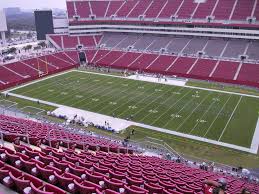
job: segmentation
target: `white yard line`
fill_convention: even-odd
[[[218,140],[219,141],[220,141],[222,137],[225,132],[226,128],[227,130],[228,125],[230,122],[236,110],[242,99],[242,96],[241,96],[233,111],[229,119],[222,132]]]
[[[204,88],[192,86],[185,86],[187,85],[181,87],[196,89],[207,91],[220,92],[218,93],[230,94],[242,96],[258,98],[259,100],[259,96],[252,95],[248,94],[244,94],[235,92],[222,91],[220,90]],[[89,72],[77,70],[71,70],[74,71],[85,73],[100,75],[107,76],[115,77],[125,79],[131,79],[132,81],[132,78],[125,77],[113,75],[104,74],[100,73],[93,72]],[[156,83],[159,84],[163,84],[170,85],[165,82],[162,83],[158,82]],[[138,81],[148,82],[149,81],[137,80]]]
[[[202,115],[199,119],[199,120],[203,119],[203,117],[207,114],[210,109],[214,104],[216,101],[213,101],[208,107],[207,109]],[[198,126],[199,122],[197,122],[188,134],[191,134],[193,130],[196,130],[194,129]],[[217,98],[219,96],[218,94]]]
[[[181,109],[175,114],[178,115],[183,111],[181,110],[185,110],[183,109],[189,105],[189,104],[193,102],[194,98],[193,98],[183,106],[182,105]],[[170,119],[168,119],[168,121],[162,126],[165,127],[176,118],[174,117]]]
[[[259,138],[257,137],[259,134],[259,122],[258,120],[257,126],[250,149],[230,144],[219,142],[224,133],[226,129],[228,124],[233,116],[235,111],[237,108],[243,96],[257,98],[259,98],[259,96],[238,93],[232,92],[222,91],[213,89],[209,89],[197,87],[189,86],[182,86],[183,88],[200,89],[198,90],[211,91],[226,94],[236,95],[240,96],[240,97],[239,101],[234,110],[218,141],[211,140],[204,138],[208,132],[209,132],[212,125],[209,128],[206,133],[204,137],[198,137],[190,135],[184,134],[169,130],[166,131],[167,133],[179,136],[185,137],[202,141],[231,148],[236,149],[247,152],[253,153],[257,153],[259,142]],[[36,99],[28,97],[21,95],[15,94],[10,93],[12,91],[21,88],[49,79],[55,77],[66,74],[72,72],[80,72],[88,74],[93,74],[112,77],[115,77],[123,79],[128,79],[132,80],[132,78],[125,77],[113,75],[110,75],[99,73],[82,71],[78,70],[70,70],[68,71],[53,75],[37,80],[31,82],[11,89],[3,92],[4,94],[9,93],[10,96],[14,96],[16,97],[25,99],[36,102],[38,101],[38,99]],[[39,100],[40,104],[41,103],[56,107],[58,107],[63,106],[55,103]],[[215,119],[212,124],[213,124],[218,117],[231,97],[232,96],[230,96],[223,106],[222,108]],[[145,127],[151,129],[155,130],[156,129],[152,126],[145,125]],[[138,126],[141,126],[145,124],[134,123]],[[159,131],[163,132],[165,130],[161,128],[155,128],[158,129],[162,129]],[[160,84],[167,84],[165,83],[157,83]],[[137,81],[141,81],[143,80],[139,80]],[[146,82],[148,81],[144,81],[142,82]]]
[[[65,74],[66,74],[73,71],[74,70],[70,71],[72,70],[60,73],[46,77],[30,82],[26,84],[21,85],[14,88],[12,88],[8,90],[6,90],[3,92],[1,93],[5,93],[3,94],[10,92],[14,90],[18,90],[17,89],[25,87],[39,82],[49,79]]]
[[[53,84],[51,81],[50,83],[42,84],[36,88],[39,89],[43,88],[47,86],[52,86]],[[34,88],[27,90],[19,94],[24,95],[27,94],[25,93],[31,92],[35,90]],[[71,76],[66,77],[69,79],[73,77],[75,77],[75,75]],[[45,93],[45,95],[49,95],[48,97],[50,97],[50,95],[49,93]],[[18,90],[19,88],[20,87],[17,88]],[[14,89],[16,90],[16,88]]]
[[[139,92],[141,93],[136,96],[131,97],[133,98],[128,98],[130,99],[121,105],[110,111],[113,112],[114,112],[119,109],[126,104],[127,104],[134,100],[135,99],[141,97],[144,93],[145,95],[145,91],[146,92],[152,89],[152,88],[147,89],[149,90],[144,90],[141,92]],[[129,109],[126,109],[126,110],[121,113],[121,114],[125,112],[125,111]]]
[[[169,97],[162,103],[154,107],[156,108],[153,109],[157,110],[155,109],[159,109],[160,106],[166,104],[167,102],[167,101],[171,100],[171,97],[176,95],[177,94],[173,93],[173,95]],[[140,120],[142,121],[151,114],[153,113],[149,113]],[[184,88],[181,88],[176,91],[175,92],[179,92]]]
[[[85,91],[90,89],[90,92],[92,92],[96,90],[99,91],[97,90],[101,88],[99,87],[103,87],[97,82],[96,83],[91,85],[92,86],[87,87],[83,87],[84,88],[82,91],[82,88],[81,90],[82,86],[81,83],[79,87],[76,87],[78,91],[72,94],[75,95],[73,96],[79,95]],[[73,106],[78,103],[82,101],[90,99],[93,95],[94,97],[94,94],[92,94],[86,98],[83,99],[79,101],[77,101],[70,106]],[[72,100],[74,101],[74,99],[72,99],[70,100],[66,101],[66,103],[70,102]],[[107,78],[102,81],[107,81],[111,80]],[[64,99],[66,98],[62,99],[62,102]],[[57,96],[59,96],[58,94]]]
[[[254,152],[258,152],[259,142],[259,117],[258,119],[254,135],[252,141],[250,149]]]
[[[119,93],[125,91],[126,91],[130,88],[126,88],[128,89],[122,91],[119,89],[122,89],[118,87],[113,90],[111,89],[112,87],[112,83],[109,88],[108,86],[106,89],[105,89],[101,91],[97,92],[97,94],[90,95],[90,97],[87,97],[89,98],[83,100],[82,102],[86,100],[90,99],[89,102],[88,102],[82,106],[89,105],[87,104],[92,103],[92,100],[91,99],[95,96],[97,95],[98,97],[100,93],[100,97],[102,97],[101,94],[110,95],[108,94],[113,93],[117,91],[118,90]],[[117,85],[121,85],[121,83],[120,82],[116,82],[116,83],[114,86],[113,84],[113,88],[116,84],[116,87]],[[99,103],[97,104],[95,104],[97,105],[91,108],[95,108],[101,104]],[[102,101],[101,103],[107,102],[109,100],[104,100],[106,101]],[[111,96],[109,97],[107,98],[109,99],[113,97]],[[94,91],[97,89],[92,90]],[[103,85],[99,86],[102,87],[102,86]],[[71,105],[72,106],[75,104]],[[99,110],[100,112],[100,109]]]
[[[177,131],[181,128],[180,127],[184,125],[187,120],[191,117],[198,107],[200,107],[200,105],[212,94],[210,93],[207,95],[206,95],[198,105],[198,106],[195,107],[192,111],[187,117],[188,118],[185,118],[183,122],[176,128],[176,132]]]
[[[136,104],[133,105],[136,106],[140,103],[141,103],[147,99],[148,98],[150,97],[148,96],[145,97],[141,99],[143,100],[138,101]],[[119,116],[123,115],[124,113],[125,112],[129,110],[127,109],[126,108],[123,112],[118,115]],[[135,113],[134,114],[134,115],[138,113],[144,109],[145,108],[141,108],[140,110]],[[135,98],[137,97],[133,98],[128,102],[130,102],[135,99],[137,99]],[[157,92],[155,91],[150,94],[151,95],[152,95]],[[144,93],[139,96],[142,96],[144,94],[146,93]],[[162,96],[158,96],[157,98],[161,97]],[[155,88],[150,88],[153,89],[155,90]],[[164,86],[161,88],[162,89]]]
[[[2,93],[7,93],[17,89],[22,88],[26,86],[31,85],[38,82],[55,77],[72,72],[79,72],[89,74],[93,74],[106,76],[115,77],[123,79],[128,79],[132,80],[132,78],[120,76],[106,74],[93,72],[90,72],[78,70],[70,70],[68,71],[54,75],[43,78],[42,79],[31,82],[17,87],[5,91]],[[188,88],[202,90],[207,91],[220,92],[218,93],[230,94],[242,96],[257,98],[259,99],[259,96],[247,94],[245,94],[233,92],[224,91],[213,89],[204,88],[192,86],[185,86],[187,85],[181,87],[183,87]],[[165,82],[159,83],[161,82],[157,82],[157,84],[161,84],[170,85]],[[146,81],[141,80],[137,80],[137,81],[148,82],[150,81],[144,80]]]
[[[162,97],[167,93],[165,92],[168,92],[171,88],[169,90],[165,90],[167,91],[162,93],[164,94],[158,96],[142,108],[135,113],[133,114],[137,115],[140,111],[141,112],[149,107],[149,106]],[[145,101],[146,98],[143,98],[143,99],[136,104],[136,105],[143,101]],[[156,91],[155,87],[154,90],[155,88],[155,92],[159,92],[157,91]],[[161,91],[163,88],[162,86]],[[149,97],[148,95],[147,98]]]
[[[175,136],[187,138],[199,141],[208,143],[225,147],[233,149],[250,153],[256,154],[257,152],[257,150],[253,150],[249,148],[244,147],[235,145],[234,144],[230,144],[217,141],[208,139],[207,138],[199,137],[192,135],[190,135],[174,131],[162,128],[152,126],[139,123],[133,124],[139,127],[140,127],[153,130],[155,131],[162,132],[168,134],[175,135]]]
[[[170,106],[169,109],[162,114],[155,120],[153,121],[152,125],[156,122],[164,115],[167,113],[179,102],[188,94],[192,91],[194,90],[189,90],[191,91],[187,91],[180,99],[176,99],[178,100]],[[169,122],[171,120],[170,118]]]
[[[220,114],[224,109],[226,105],[230,99],[232,95],[230,95],[228,99],[226,101],[222,107],[213,121],[207,130],[203,137],[205,137],[208,133],[215,122],[218,118]]]
[[[97,93],[96,94],[92,94],[88,96],[88,97],[76,102],[77,103],[74,103],[70,106],[74,106],[76,104],[82,103],[82,102],[90,100],[89,101],[88,103],[87,101],[87,103],[82,106],[84,106],[90,103],[92,103],[92,98],[93,98],[97,95],[98,97],[98,95],[106,92],[107,89],[109,91],[105,94],[108,94],[112,92],[114,92],[114,90],[111,90],[112,86],[112,85],[111,83],[110,87],[105,88],[105,89],[98,92],[98,89],[99,91],[101,87],[104,87],[100,84],[101,85],[94,88],[94,89],[90,91],[90,93],[97,90]],[[107,79],[109,80],[106,80],[108,83],[110,79]],[[97,84],[98,85],[99,85],[98,81]],[[80,91],[79,95],[81,93]]]
[[[102,102],[107,104],[105,105],[101,108],[98,110],[101,111],[107,108],[109,104],[108,102],[114,97],[112,95],[109,99],[108,97],[108,100],[104,100],[106,101]],[[120,89],[119,93],[124,93],[125,92],[130,88],[136,87],[139,86],[134,84],[130,87],[125,87],[126,89],[121,91]],[[122,98],[118,98],[118,101],[121,101],[123,99],[129,97],[126,95],[125,94]],[[99,106],[98,104],[97,106]],[[117,101],[116,102],[117,104]]]
[[[231,144],[229,144],[217,141],[191,135],[185,134],[178,132],[162,128],[152,126],[139,123],[135,122],[130,122],[130,124],[136,126],[153,130],[169,134],[181,137],[192,139],[204,142],[209,143],[216,145],[222,146],[234,149],[241,151],[247,152],[255,154],[257,153],[257,149],[252,149],[239,146]],[[11,93],[8,95],[36,102],[39,101],[39,103],[44,104],[51,106],[61,108],[63,107],[68,108],[72,108],[70,107],[69,107],[54,103],[36,99],[16,94]],[[121,119],[119,119],[119,122],[125,123],[126,122],[127,123],[128,121]],[[94,113],[95,115],[99,115],[100,117],[107,116],[105,115]],[[91,113],[93,113],[89,111],[87,111],[85,112]]]

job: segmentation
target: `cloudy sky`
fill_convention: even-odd
[[[28,9],[45,8],[59,8],[63,9],[66,7],[65,2],[67,0],[0,0],[0,9],[7,7],[20,7],[23,9]]]

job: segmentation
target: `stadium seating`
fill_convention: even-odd
[[[212,76],[213,77],[223,79],[230,79],[230,80],[234,79],[235,74],[237,70],[239,63],[235,62],[227,61],[220,61],[220,64],[219,62],[218,66]]]
[[[68,48],[73,49],[71,48],[76,48],[77,45],[79,45],[78,38],[74,36],[63,35],[62,37],[63,39],[64,48]]]
[[[89,63],[102,66],[122,69],[139,70],[145,72],[154,73],[158,73],[170,75],[176,75],[184,77],[207,80],[211,80],[230,83],[246,85],[258,87],[259,85],[257,80],[256,73],[258,69],[258,64],[250,64],[248,70],[246,70],[248,63],[245,63],[245,65],[240,66],[240,62],[214,59],[198,59],[194,57],[178,56],[173,56],[169,55],[161,54],[119,51],[103,50],[85,50],[87,57],[92,60],[88,60]],[[237,79],[240,73],[245,74],[242,72],[246,72],[246,79]],[[241,67],[239,71],[239,66]]]
[[[180,8],[176,14],[178,18],[186,19],[187,17],[187,19],[191,18],[194,11],[197,5],[198,7],[198,4],[193,1],[183,1],[183,3],[182,3]]]
[[[75,55],[78,55],[76,51],[69,52],[63,52],[51,54],[43,56],[36,58],[27,59],[23,61],[16,62],[4,65],[0,67],[0,90],[4,89],[30,81],[36,79],[40,77],[49,75],[69,69],[73,68],[78,66],[78,59],[75,59]],[[71,59],[74,58],[74,60]]]
[[[107,9],[108,7],[109,2],[107,1],[90,1],[90,3],[93,13],[96,17],[104,17]]]
[[[48,40],[55,46],[57,45],[59,48],[64,49],[75,49],[78,45],[82,45],[85,48],[91,48],[96,47],[99,43],[101,39],[101,36],[99,35],[94,35],[86,36],[88,35],[80,36],[72,36],[57,34],[53,34],[55,35],[49,34],[51,35],[47,35]]]
[[[161,13],[162,8],[168,3],[166,0],[162,0],[158,1],[153,1],[151,5],[150,7],[149,5],[149,7],[145,13],[145,17],[150,18],[156,18],[158,15],[160,11]]]
[[[189,74],[194,75],[192,76],[197,76],[201,77],[199,76],[209,77],[210,74],[215,66],[217,62],[216,60],[201,59],[200,58],[192,69]]]
[[[86,50],[85,53],[88,63],[91,63],[93,59],[93,58],[95,55],[97,51],[95,50]]]
[[[112,66],[116,67],[117,68],[123,68],[127,69],[127,67],[137,59],[141,54],[142,53],[137,53],[129,52],[127,53],[117,60],[113,62]]]
[[[52,144],[53,146],[60,145],[66,147],[75,147],[82,148],[86,145],[89,149],[96,150],[100,146],[100,150],[107,151],[109,147],[117,153],[120,148],[120,144],[104,139],[98,139],[94,137],[85,135],[81,135],[66,131],[61,127],[46,124],[42,124],[28,120],[18,119],[1,115],[0,118],[1,119],[0,123],[2,131],[6,132],[11,134],[4,135],[4,139],[8,140],[12,142],[16,138],[23,138],[18,134],[28,134],[28,137],[31,144],[37,145],[41,142],[48,145]],[[18,124],[22,126],[16,129]],[[56,154],[55,157],[58,157]],[[64,156],[59,157],[61,158]]]
[[[215,16],[215,19],[220,20],[228,20],[230,16],[232,10],[235,3],[235,0],[230,0],[226,1],[222,0],[224,1],[219,1],[219,3],[218,3],[216,8],[213,14],[211,15]]]
[[[119,146],[119,143],[111,140],[99,139],[81,134],[75,134],[59,127],[42,123],[0,115],[0,125],[4,132],[4,140],[11,142],[15,141],[10,136],[20,137],[21,141],[28,141],[21,136],[28,134],[29,140],[34,137],[39,141],[45,145],[38,144],[32,148],[27,144],[20,144],[18,140],[13,144],[13,148],[0,146],[0,183],[19,193],[55,193],[59,194],[68,193],[82,193],[115,194],[122,193],[126,194],[131,193],[133,194],[140,193],[146,194],[159,193],[193,194],[202,192],[202,182],[206,179],[216,180],[222,176],[228,180],[227,192],[233,194],[238,192],[243,188],[247,188],[253,193],[259,193],[259,186],[253,183],[249,183],[241,179],[237,179],[228,174],[208,172],[200,169],[188,167],[184,163],[180,163],[156,157],[145,156],[141,154],[125,154],[114,152],[107,152],[102,146]],[[79,143],[85,142],[88,146],[83,148]],[[95,146],[100,146],[100,150],[97,149],[87,150]],[[73,142],[61,141],[62,137]],[[49,132],[50,138],[45,135]],[[50,142],[50,139],[52,147],[48,146]]]
[[[85,48],[88,47],[95,47],[96,46],[94,38],[91,36],[79,36],[79,40],[80,44],[84,46]]]
[[[136,6],[138,2],[134,1],[126,1],[128,2],[123,2],[122,6],[120,6],[118,10],[117,10],[113,13],[112,14],[112,15],[116,15],[118,17],[124,18],[128,16],[134,7]]]
[[[62,36],[56,35],[48,35],[54,42],[55,43],[56,43],[59,48],[60,48],[64,47],[62,45]]]
[[[259,75],[258,77],[259,70],[259,66],[257,65],[244,63],[242,66],[241,71],[239,73],[238,80],[243,81],[248,81],[252,82],[259,83]]]
[[[182,75],[187,74],[188,71],[194,63],[196,59],[195,58],[191,58],[181,57],[177,59],[174,63],[174,64],[166,71],[171,73],[173,74]]]
[[[124,3],[123,1],[110,1],[110,2],[106,15],[107,18],[109,18],[113,15],[116,14],[116,11],[119,10]]]
[[[153,19],[153,21],[165,20],[172,22],[171,18],[172,16],[177,19],[191,19],[200,21],[207,22],[207,17],[210,16],[216,21],[223,21],[232,20],[241,24],[246,21],[248,17],[254,17],[258,18],[258,11],[259,7],[255,0],[250,0],[248,4],[246,0],[231,0],[227,1],[221,0],[193,1],[185,1],[177,0],[173,3],[170,3],[166,0],[162,0],[150,1],[146,0],[118,1],[101,1],[93,2],[89,0],[80,2],[74,1],[75,7],[71,1],[67,2],[68,16],[73,24],[73,17],[76,15],[80,16],[80,18],[89,19],[84,21],[86,22],[91,20],[90,16],[95,15],[97,19],[107,20],[111,20],[111,16],[119,18],[122,20],[127,19],[131,21],[139,21],[139,16],[143,16],[147,20]]]
[[[214,8],[217,1],[218,0],[211,0],[209,1],[205,2],[207,3],[201,3],[198,7],[193,17],[193,18],[198,19],[202,19],[206,18],[206,17],[211,15],[211,13]]]
[[[77,1],[76,0],[75,5],[77,11],[77,15],[81,17],[79,18],[89,18],[91,14],[90,5],[89,7],[89,2],[87,1]]]
[[[251,3],[247,3],[247,1],[238,1],[235,9],[231,18],[231,20],[246,20],[249,15],[250,17],[253,9],[253,7],[255,0],[252,0]]]
[[[11,83],[17,83],[23,79],[24,78],[7,69],[2,66],[0,66],[0,76],[1,82],[7,85]]]
[[[166,18],[170,17],[169,18],[174,15],[175,15],[176,12],[178,8],[181,4],[182,1],[180,0],[176,0],[173,4],[171,3],[167,3],[163,10],[162,11],[159,15],[158,17],[161,18]]]

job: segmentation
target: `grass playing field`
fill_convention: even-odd
[[[114,115],[122,119],[130,118],[134,121],[172,130],[188,134],[199,136],[218,141],[234,144],[245,147],[250,147],[258,118],[259,104],[259,99],[232,94],[228,94],[217,92],[165,85],[125,79],[74,71],[42,81],[11,91],[14,93],[39,99],[108,115]]]

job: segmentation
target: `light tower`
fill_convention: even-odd
[[[4,47],[6,44],[6,40],[5,33],[7,30],[7,25],[6,18],[5,14],[3,10],[0,10],[0,31],[2,39],[3,45]]]

